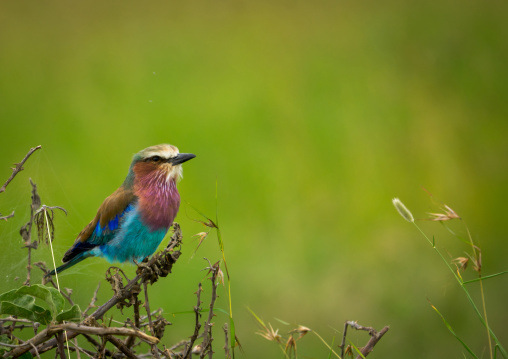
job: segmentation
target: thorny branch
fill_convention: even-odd
[[[218,281],[223,281],[223,275],[218,262],[207,267],[211,276],[212,290],[208,316],[203,324],[205,330],[200,336],[201,320],[201,297],[202,288],[200,282],[197,294],[197,304],[194,308],[196,318],[194,332],[189,340],[182,340],[169,348],[159,349],[157,345],[164,334],[165,327],[172,324],[163,318],[161,308],[151,313],[147,291],[148,283],[153,284],[161,278],[170,274],[173,266],[179,258],[182,235],[179,224],[174,223],[174,232],[168,245],[164,250],[139,264],[134,278],[130,280],[121,269],[111,266],[105,277],[112,286],[114,294],[108,301],[99,307],[95,305],[100,284],[95,291],[89,305],[82,314],[85,318],[79,323],[68,322],[48,324],[46,328],[39,330],[40,324],[31,320],[13,317],[0,318],[0,334],[6,334],[11,343],[0,343],[0,346],[10,348],[10,351],[0,350],[0,357],[19,357],[29,352],[38,358],[45,352],[56,349],[55,356],[67,359],[67,351],[74,351],[78,359],[83,355],[88,357],[139,358],[147,357],[188,358],[193,354],[213,358],[212,344],[213,338],[212,333],[215,302],[217,298]],[[39,243],[52,241],[54,230],[54,210],[59,209],[67,213],[64,208],[42,205],[37,189],[37,185],[30,179],[32,187],[32,196],[30,220],[20,230],[28,252],[27,278],[24,285],[30,285],[32,265],[32,249],[37,249]],[[107,325],[98,323],[111,308],[116,307],[121,310],[132,305],[134,309],[134,322],[127,319],[122,327],[110,327],[111,319]],[[13,173],[0,189],[2,193],[16,175],[23,169],[23,165],[33,152],[42,147],[38,146],[31,149],[24,159],[12,169]],[[35,335],[25,342],[13,334],[14,330],[21,330],[32,327]],[[151,353],[143,354],[136,354],[135,348],[142,342],[151,345]],[[78,336],[86,339],[95,349],[91,350],[80,347],[77,340]],[[71,289],[66,288],[59,293],[73,306]],[[226,357],[230,357],[228,343],[228,328],[227,323],[224,327]],[[46,274],[50,272],[44,262],[33,263]],[[32,229],[35,225],[38,230],[38,239],[32,241]],[[140,316],[139,309],[140,305],[144,306],[147,312],[147,316]],[[137,298],[144,288],[144,304]],[[56,286],[51,277],[42,280]],[[114,346],[115,350],[106,348],[108,342]],[[0,218],[5,220],[13,216],[14,212],[10,215]],[[193,345],[201,337],[201,344]],[[96,308],[92,314],[87,314],[92,308]],[[98,336],[101,340],[96,340],[91,336]],[[128,338],[120,341],[121,335]],[[145,333],[147,327],[150,334]]]
[[[200,295],[202,291],[202,287],[201,283],[199,283],[197,292],[195,293],[197,297],[197,303],[195,307],[194,306],[195,318],[195,327],[194,332],[189,341],[186,347],[183,355],[183,359],[185,359],[189,358],[190,354],[191,354],[192,348],[199,334],[199,331],[201,327],[200,319],[201,317],[201,304]]]
[[[156,333],[154,333],[154,328],[151,316],[149,304],[147,286],[147,281],[143,282],[143,287],[145,295],[145,308],[147,312],[147,316],[149,325],[150,332],[152,336]],[[152,348],[151,346],[153,356],[158,359],[159,357],[158,349],[157,348],[156,343],[152,343]]]
[[[171,271],[172,266],[180,256],[180,251],[176,249],[181,245],[182,235],[179,224],[174,223],[174,232],[169,244],[163,251],[158,253],[140,267],[135,278],[127,282],[125,286],[123,284],[123,279],[120,275],[121,271],[111,274],[107,279],[112,283],[115,293],[107,302],[95,310],[92,314],[85,318],[79,326],[73,323],[61,324],[54,326],[49,326],[40,332],[34,337],[6,353],[5,356],[17,357],[30,350],[34,356],[35,352],[32,345],[36,347],[39,353],[43,353],[58,346],[58,342],[56,338],[51,338],[54,334],[60,330],[67,330],[67,340],[71,340],[80,334],[89,333],[97,335],[121,335],[134,336],[142,339],[138,333],[143,333],[138,330],[127,328],[104,328],[96,327],[97,320],[101,319],[108,310],[115,306],[122,309],[131,305],[133,301],[133,296],[137,296],[140,292],[140,284],[147,282],[154,283],[161,277],[167,276]],[[156,344],[159,340],[152,336],[148,336],[153,340],[147,341],[151,344]],[[124,346],[118,348],[125,354]],[[107,332],[114,329],[120,331]],[[166,322],[157,321],[160,323],[170,323]],[[117,341],[116,344],[120,345]]]
[[[209,310],[209,314],[204,326],[203,338],[203,342],[200,355],[200,359],[203,359],[208,352],[209,358],[212,358],[213,355],[212,344],[213,339],[212,334],[212,328],[213,324],[212,321],[214,314],[214,306],[217,296],[216,290],[218,285],[217,279],[220,271],[219,262],[218,262],[213,265],[205,258],[209,263],[209,267],[206,268],[213,274],[210,279],[212,283],[212,293]]]
[[[228,325],[226,322],[223,327],[223,330],[225,334],[225,344],[223,350],[224,348],[225,354],[225,358],[230,358],[229,345],[229,338]]]
[[[131,348],[135,345],[135,338],[140,339],[152,346],[152,356],[156,357],[161,353],[167,357],[182,358],[189,357],[191,353],[200,354],[202,358],[207,354],[211,359],[213,352],[211,348],[212,337],[211,333],[214,303],[216,298],[217,279],[220,275],[220,269],[217,263],[206,268],[212,273],[212,296],[208,318],[205,323],[206,333],[202,335],[203,343],[193,348],[193,344],[199,337],[201,301],[199,295],[202,291],[200,286],[198,293],[198,303],[195,308],[196,314],[196,328],[190,340],[183,341],[168,349],[161,351],[156,345],[163,335],[165,326],[170,325],[159,313],[157,319],[152,320],[153,315],[160,311],[150,312],[146,287],[148,281],[154,282],[170,273],[172,265],[176,262],[181,252],[177,248],[181,243],[182,237],[180,227],[175,223],[175,231],[167,248],[139,266],[136,277],[129,281],[123,271],[113,266],[108,270],[107,279],[111,283],[114,293],[113,297],[78,324],[71,323],[51,325],[29,340],[17,346],[11,351],[5,354],[6,357],[12,356],[17,357],[30,350],[33,355],[41,354],[53,349],[61,347],[61,336],[55,335],[65,330],[67,334],[65,341],[74,339],[77,335],[84,335],[89,341],[93,339],[88,335],[97,335],[103,338],[103,344],[93,343],[97,350],[107,355],[113,355],[104,346],[105,342],[109,341],[127,358],[138,358]],[[134,304],[134,328],[117,328],[98,326],[97,321],[110,309],[115,306],[121,310]],[[148,315],[140,317],[139,312],[139,296],[142,284],[145,290],[145,306]],[[87,354],[91,353],[75,345],[74,351]],[[144,334],[139,328],[148,327],[151,335]],[[98,289],[96,290],[89,307],[95,302]],[[117,337],[123,335],[129,338],[125,341],[121,341]],[[173,352],[179,347],[183,347],[182,352]],[[132,326],[132,322],[128,319],[126,326]],[[44,266],[40,264],[40,268],[47,272]]]

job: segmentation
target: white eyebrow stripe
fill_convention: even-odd
[[[150,151],[145,153],[145,158],[149,158],[155,156],[159,156],[164,158],[167,159],[174,157],[178,154],[178,152],[173,150],[166,149],[164,150]]]

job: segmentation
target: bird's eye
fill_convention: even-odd
[[[151,157],[151,160],[154,162],[159,162],[161,161],[161,157],[159,156],[155,156]]]

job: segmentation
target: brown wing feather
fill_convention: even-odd
[[[71,259],[76,255],[81,252],[77,247],[81,243],[86,242],[92,235],[99,222],[101,227],[104,227],[118,215],[121,215],[129,204],[135,200],[135,196],[132,189],[127,189],[122,186],[118,188],[115,192],[105,199],[99,208],[97,213],[94,219],[80,232],[73,245],[65,254],[63,259],[64,263]]]

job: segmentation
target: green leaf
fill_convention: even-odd
[[[247,309],[254,317],[262,327],[266,328],[266,326],[262,319],[255,314],[248,306]]]
[[[17,291],[17,293],[22,294],[27,294],[45,301],[49,306],[50,311],[53,313],[54,317],[63,310],[64,306],[64,299],[57,289],[44,286],[39,284],[34,285],[21,287]]]
[[[62,312],[64,305],[64,298],[56,289],[37,284],[30,286],[25,286],[0,294],[0,314],[14,315],[23,318],[38,322],[42,324],[48,324],[51,320],[56,318],[59,313]],[[49,309],[47,309],[35,304],[36,298],[40,299],[46,303]],[[75,311],[71,308],[71,312],[66,314],[73,318]]]
[[[234,356],[234,351],[236,343],[236,335],[234,322],[232,317],[230,317],[230,347],[233,353],[233,358]]]
[[[23,294],[19,292],[19,289],[15,289],[0,295],[0,314],[5,314],[12,315],[46,324],[51,320],[51,313],[47,310],[35,304],[35,298],[29,295]]]
[[[335,336],[333,336],[331,346],[330,344],[330,349],[328,357],[328,359],[331,359],[333,351],[333,349],[332,349],[334,344],[335,338]]]
[[[313,330],[312,333],[314,333],[321,341],[330,351],[329,356],[330,357],[332,353],[338,358],[341,359],[340,355],[336,353],[333,349],[333,343],[335,339],[335,336],[334,336],[332,341],[332,345],[329,345],[317,332]]]
[[[17,300],[17,299],[21,296],[17,294],[17,289],[16,289],[0,294],[0,302],[3,301],[7,301],[12,302]]]
[[[56,320],[57,322],[70,321],[80,321],[81,319],[81,313],[80,309],[78,305],[74,305],[73,307],[68,310],[61,313],[56,316]]]
[[[41,307],[34,304],[27,306],[22,306],[12,302],[2,301],[4,302],[0,302],[0,314],[6,314],[16,316],[34,321],[43,324],[47,324],[51,321],[52,317],[51,312]]]
[[[12,342],[9,337],[5,334],[1,334],[3,335],[0,335],[0,342],[8,344],[12,344]],[[0,346],[0,356],[3,356],[4,353],[10,350],[10,349],[6,347]]]

